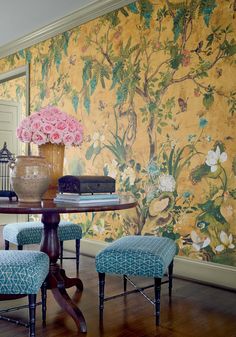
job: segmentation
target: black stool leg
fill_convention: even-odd
[[[9,250],[9,241],[7,240],[5,240],[5,250]]]
[[[168,272],[169,286],[169,297],[171,297],[172,293],[173,273],[173,259],[168,268]]]
[[[103,318],[104,302],[104,296],[105,280],[105,273],[98,273],[99,279],[99,308],[100,320],[104,319]]]
[[[63,241],[60,241],[60,264],[62,268],[63,258]]]
[[[28,294],[29,304],[29,336],[31,337],[35,337],[35,320],[36,302],[36,294],[30,294],[29,296]]]
[[[46,314],[47,306],[46,308],[47,292],[47,283],[45,280],[41,287],[42,306],[42,324],[44,328],[46,325]]]
[[[80,239],[76,239],[75,241],[76,245],[76,273],[78,277],[79,271],[80,255]]]
[[[155,311],[156,321],[156,325],[159,325],[160,321],[160,302],[161,286],[161,278],[154,278],[155,297]]]
[[[126,275],[123,275],[123,282],[124,288],[124,292],[126,292],[127,288],[127,280]]]

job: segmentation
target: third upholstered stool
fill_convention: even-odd
[[[99,301],[100,319],[103,315],[104,301],[126,294],[126,281],[130,279],[126,276],[136,276],[153,277],[154,279],[155,300],[153,301],[148,297],[149,301],[155,306],[156,325],[159,325],[160,313],[160,299],[161,283],[169,283],[169,296],[171,296],[173,267],[173,260],[176,253],[176,245],[174,241],[165,237],[143,236],[127,236],[117,240],[98,253],[96,257],[96,267],[99,277]],[[125,292],[119,295],[104,298],[105,273],[124,275],[124,290]],[[162,282],[162,278],[168,269],[168,281]],[[136,288],[134,291],[140,290],[141,294],[144,289],[151,287]],[[135,286],[133,282],[130,283]]]
[[[28,295],[29,325],[29,337],[35,337],[35,322],[36,296],[40,288],[42,289],[42,305],[43,323],[45,326],[46,320],[46,284],[45,280],[49,271],[49,258],[44,252],[26,251],[6,251],[0,250],[0,301]],[[20,324],[20,321],[0,315],[0,318]],[[5,311],[2,309],[1,313]],[[21,306],[22,309],[24,306]]]
[[[31,244],[40,244],[41,240],[43,228],[43,224],[39,221],[33,221],[29,222],[25,222],[13,223],[5,225],[3,229],[3,238],[5,242],[5,250],[9,250],[9,243],[17,244],[18,250],[22,250],[24,245]],[[80,240],[82,237],[82,230],[80,226],[71,222],[61,221],[58,228],[58,233],[60,244],[60,263],[62,264],[62,259],[76,259],[76,270],[78,275],[79,268],[80,246]],[[63,257],[63,242],[67,240],[75,240],[76,246],[76,257]]]

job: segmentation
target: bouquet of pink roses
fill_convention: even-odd
[[[17,138],[26,143],[33,142],[34,144],[41,145],[47,143],[61,144],[68,145],[80,145],[83,139],[83,128],[81,124],[78,120],[73,117],[68,115],[60,110],[54,106],[48,106],[43,108],[38,112],[36,112],[29,116],[23,119],[17,129]]]

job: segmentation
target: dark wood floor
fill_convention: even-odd
[[[161,322],[159,327],[155,327],[153,311],[153,307],[141,294],[132,294],[124,298],[118,298],[105,303],[104,321],[102,326],[99,322],[97,298],[97,275],[95,271],[93,258],[82,256],[81,261],[80,276],[84,284],[84,290],[79,305],[84,314],[88,328],[87,334],[79,333],[72,319],[62,312],[55,302],[49,290],[48,301],[47,324],[46,328],[41,328],[41,307],[37,307],[37,337],[73,337],[77,336],[94,337],[213,337],[236,337],[236,293],[229,291],[174,278],[174,286],[171,306],[168,300],[168,294],[166,285],[162,286],[161,307]],[[0,337],[26,337],[28,332],[27,328],[0,320]],[[112,295],[123,290],[121,278],[115,276],[107,276],[107,294]],[[68,275],[74,276],[75,265],[73,260],[65,260],[64,266]],[[0,308],[10,307],[16,304],[26,304],[26,298],[16,301],[0,302]],[[23,320],[27,320],[27,309],[8,314],[9,316],[19,318]],[[74,293],[74,289],[70,288],[69,293],[74,296],[75,301],[79,301],[79,295]],[[148,294],[152,295],[153,290],[149,289]],[[140,285],[141,280],[137,280]]]

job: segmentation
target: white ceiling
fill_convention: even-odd
[[[84,7],[96,2],[98,0],[0,0],[0,48],[5,45],[36,31]]]

